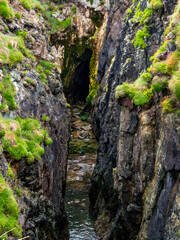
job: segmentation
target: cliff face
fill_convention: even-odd
[[[139,3],[139,11],[144,11],[149,5],[147,0],[132,2],[124,1],[111,1],[111,6],[108,18],[108,23],[105,37],[102,49],[99,54],[98,79],[100,83],[100,87],[93,103],[92,118],[93,129],[99,141],[98,154],[97,163],[93,174],[90,192],[90,198],[95,210],[97,217],[96,226],[96,230],[101,239],[157,239],[178,239],[179,221],[179,198],[180,194],[179,183],[180,146],[179,117],[178,113],[166,113],[162,110],[161,103],[162,99],[169,94],[167,89],[160,93],[155,93],[151,101],[143,106],[135,106],[130,98],[126,96],[117,102],[115,99],[115,88],[124,82],[133,83],[151,64],[149,58],[153,55],[159,47],[162,40],[164,31],[168,24],[169,15],[173,13],[177,1],[164,1],[161,9],[153,11],[145,21],[135,15],[138,9]],[[136,44],[133,40],[139,29],[146,28],[145,23],[148,27],[148,35],[144,37],[144,45],[138,42],[139,46],[135,46]],[[173,44],[169,43],[167,53],[174,51]]]
[[[23,236],[29,236],[29,239],[68,239],[68,230],[64,202],[69,134],[69,116],[66,105],[60,74],[54,64],[55,60],[55,56],[49,43],[49,35],[45,18],[42,17],[43,8],[39,1],[40,7],[36,9],[34,5],[23,5],[18,1],[3,1],[0,7],[5,12],[1,12],[1,25],[0,42],[1,46],[0,53],[1,62],[0,79],[1,83],[5,84],[5,90],[1,87],[1,131],[5,128],[1,142],[0,172],[12,188],[20,210],[20,215],[19,217],[20,225],[23,229]],[[1,220],[0,235],[16,226],[8,218],[9,226],[6,222],[6,213],[1,211]],[[23,126],[20,134],[16,132],[16,128],[22,120],[17,120],[17,118],[24,119],[32,119]],[[6,131],[6,118],[10,125],[11,134]],[[39,132],[39,127],[37,121],[41,121],[42,132]],[[15,237],[20,236],[20,230],[19,233],[9,232]],[[3,187],[1,184],[1,205],[4,200],[2,195]],[[7,90],[11,93],[11,97],[6,97],[5,92]],[[35,120],[35,130],[33,131],[31,124]],[[7,9],[12,9],[12,15],[7,14]],[[47,132],[53,143],[47,139]],[[5,141],[10,141],[6,149]],[[10,82],[6,83],[7,75]],[[14,146],[15,154],[13,155],[12,150]],[[41,140],[41,147],[37,144]],[[9,100],[17,102],[12,104]],[[33,138],[35,131],[36,133],[35,138]]]

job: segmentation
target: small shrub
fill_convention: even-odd
[[[10,31],[9,30],[9,29],[6,25],[4,28],[5,33],[6,32]]]
[[[174,88],[174,93],[177,98],[179,101],[180,103],[180,80],[176,82]]]
[[[90,4],[93,5],[93,0],[89,0]]]
[[[100,1],[100,4],[101,6],[104,5],[104,1]]]

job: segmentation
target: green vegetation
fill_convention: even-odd
[[[77,11],[76,5],[75,7],[74,5],[71,9],[72,13],[76,13]]]
[[[14,174],[11,168],[10,163],[8,165],[8,169],[7,174],[8,172],[8,177],[12,178],[14,181]]]
[[[39,64],[46,69],[51,71],[54,66],[55,65],[47,61],[41,60],[40,60]]]
[[[0,176],[0,232],[1,236],[4,232],[11,231],[10,234],[12,234],[14,238],[21,237],[22,231],[22,230],[18,223],[19,213],[20,213],[18,205],[14,196],[13,192],[9,186],[5,181],[2,175],[1,173]],[[8,239],[8,234],[6,233],[0,239]]]
[[[100,1],[100,4],[101,6],[104,5],[104,1]]]
[[[43,8],[40,1],[36,0],[19,0],[19,1],[25,9],[29,10],[34,9],[41,10],[39,11],[43,10]]]
[[[173,103],[172,99],[168,98],[166,99],[162,102],[162,105],[164,112],[169,113],[173,112],[177,109],[174,107],[173,108]]]
[[[41,119],[41,120],[45,122],[49,122],[50,120],[50,118],[49,117],[44,115]]]
[[[10,119],[5,119],[2,117],[0,117],[0,128],[4,130],[5,134],[2,138],[2,150],[10,157],[16,160],[20,160],[22,158],[26,158],[28,163],[32,163],[33,161],[38,160],[40,159],[42,154],[44,154],[44,149],[41,145],[44,143],[46,144],[50,142],[47,131],[42,129],[40,124],[38,120],[32,119],[24,119],[18,118],[14,120]]]
[[[13,9],[10,7],[9,6],[7,0],[1,0],[0,3],[0,15],[4,18],[8,20],[13,20],[14,16]]]
[[[133,100],[134,104],[138,106],[147,103],[152,97],[154,92],[159,93],[168,87],[169,92],[168,94],[169,96],[164,99],[161,104],[164,112],[168,113],[175,112],[179,113],[180,111],[179,107],[180,97],[180,26],[179,22],[180,0],[171,18],[171,22],[164,35],[165,39],[163,43],[156,53],[150,59],[152,62],[152,64],[148,70],[148,72],[152,74],[148,77],[147,72],[145,79],[142,75],[133,83],[124,83],[116,88],[115,97],[117,99],[125,97],[127,95]],[[145,30],[144,35],[140,29],[137,33],[135,39],[133,42],[135,47],[139,46],[143,48],[147,45],[143,42],[144,36],[149,37],[149,33]],[[157,1],[152,0],[150,6],[155,10],[160,9],[163,5],[162,1],[157,0]],[[146,13],[141,14],[139,6],[138,8],[140,12],[135,14],[136,20],[143,24],[144,24],[144,18],[142,17]],[[172,43],[176,45],[176,50],[173,52],[169,52],[168,47],[168,43]],[[169,40],[166,36],[171,32],[174,37]],[[145,15],[149,17],[149,14]],[[148,11],[145,12],[148,13]],[[146,26],[143,27],[146,28]]]
[[[15,13],[15,17],[18,19],[21,19],[21,14],[19,13]]]
[[[150,8],[152,8],[154,10],[158,10],[163,8],[164,6],[163,1],[161,0],[150,0]]]
[[[18,36],[20,36],[24,38],[25,40],[28,34],[26,31],[17,31],[14,33]]]
[[[21,188],[18,188],[17,185],[14,189],[15,192],[20,198],[23,194],[23,192]]]
[[[4,77],[0,83],[0,94],[1,94],[3,98],[3,102],[0,106],[0,111],[3,112],[7,112],[9,108],[13,110],[18,108],[17,107],[15,100],[15,96],[16,94],[15,89],[11,81],[11,77],[12,76],[8,75]]]
[[[98,57],[98,53],[95,51],[93,51],[93,54],[92,54],[89,67],[90,67],[89,75],[90,81],[89,93],[86,99],[87,104],[90,104],[91,105],[95,96],[97,93],[99,86],[99,82],[98,84],[96,80],[97,74]]]
[[[148,73],[144,73],[133,83],[132,84],[128,83],[124,83],[116,88],[116,94],[115,92],[116,99],[123,97],[127,95],[131,98],[136,106],[144,105],[145,104],[149,102],[153,95],[152,93],[152,89],[148,89],[148,87],[149,83],[152,78],[152,76]]]
[[[19,62],[23,61],[24,57],[24,56],[29,58],[34,61],[34,57],[30,50],[29,50],[25,47],[23,38],[20,36],[15,36],[5,35],[1,33],[0,34],[0,59],[2,60],[3,64],[7,64],[14,65]]]
[[[31,85],[35,87],[37,86],[37,82],[35,80],[28,78],[26,78],[25,81]]]
[[[144,26],[142,30],[138,30],[138,32],[136,34],[135,38],[132,42],[134,46],[135,47],[146,48],[145,38],[146,39],[147,39],[151,36],[150,35],[148,32],[148,27],[146,26]]]
[[[93,0],[89,0],[90,4],[93,5]]]

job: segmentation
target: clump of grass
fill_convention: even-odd
[[[8,109],[13,109],[11,110],[17,109],[17,104],[16,106],[15,98],[16,94],[15,89],[11,81],[11,77],[12,76],[8,75],[3,78],[1,83],[0,84],[0,93],[3,97],[3,102],[0,106],[0,110],[4,112],[8,111]]]
[[[39,64],[47,70],[50,70],[51,71],[54,66],[55,65],[47,61],[41,60],[40,60]]]
[[[15,17],[18,19],[21,19],[21,14],[19,13],[15,13]]]
[[[178,51],[176,51],[168,55],[168,57],[166,61],[167,74],[168,73],[170,75],[174,72],[178,70],[178,66],[180,58],[180,52]]]
[[[25,9],[29,10],[33,9],[37,9],[38,10],[43,11],[43,6],[42,6],[40,1],[36,0],[19,0],[19,1]]]
[[[150,0],[150,8],[152,8],[154,10],[158,10],[163,8],[164,6],[163,1],[161,0]]]
[[[34,57],[30,50],[29,50],[25,47],[23,38],[19,36],[15,36],[5,35],[1,33],[0,34],[0,59],[2,60],[3,64],[7,64],[14,65],[19,62],[23,61],[24,58],[23,55],[31,59],[32,60],[34,60]]]
[[[74,5],[71,9],[72,13],[76,13],[77,11],[76,5],[75,7]]]
[[[2,138],[2,146],[3,152],[4,152],[10,157],[16,160],[20,160],[22,158],[26,158],[28,163],[31,163],[36,160],[40,160],[41,157],[44,153],[44,149],[41,145],[44,143],[46,144],[47,139],[49,139],[47,131],[41,129],[41,126],[38,120],[32,119],[24,119],[18,118],[15,120],[9,119],[5,119],[2,117],[0,117],[0,125],[1,129],[5,130],[5,134]],[[47,141],[50,142],[50,140]]]
[[[20,197],[24,194],[23,193],[22,189],[16,186],[14,189],[15,193]]]
[[[162,105],[164,112],[169,113],[173,112],[177,109],[175,108],[174,108],[172,99],[168,98],[166,98],[162,103]]]
[[[28,35],[29,34],[25,31],[17,31],[14,33],[18,36],[24,37],[23,38],[23,39],[27,39],[26,38]]]
[[[37,82],[35,80],[28,78],[26,78],[25,81],[31,85],[35,87],[37,86]]]
[[[138,32],[136,34],[135,38],[132,42],[135,48],[139,47],[142,48],[146,48],[145,38],[146,39],[147,39],[151,36],[150,35],[148,31],[148,27],[146,26],[144,26],[142,30],[138,30]]]
[[[12,20],[14,17],[13,9],[10,7],[9,6],[7,0],[1,0],[0,3],[0,15],[4,18],[8,20]]]
[[[41,119],[41,120],[45,122],[49,122],[50,120],[50,118],[49,117],[44,115]]]
[[[20,213],[18,205],[14,196],[13,192],[9,186],[5,181],[1,173],[0,175],[0,230],[1,234],[2,234],[9,231],[11,232],[9,234],[16,238],[22,236],[22,230],[18,223],[19,213]],[[3,235],[3,239],[8,239],[8,235],[7,233]]]

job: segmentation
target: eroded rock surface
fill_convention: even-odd
[[[100,86],[98,93],[93,103],[92,118],[93,129],[99,142],[97,163],[93,174],[90,192],[90,198],[97,216],[96,227],[97,234],[102,240],[137,239],[141,240],[150,239],[178,239],[179,221],[180,223],[178,202],[179,196],[179,176],[180,146],[179,141],[180,137],[179,132],[179,117],[177,113],[172,113],[168,115],[162,112],[160,102],[163,97],[160,93],[151,102],[143,107],[134,107],[128,98],[122,100],[121,104],[115,101],[115,87],[123,82],[134,82],[140,74],[150,66],[149,58],[154,54],[160,45],[164,30],[167,26],[168,22],[168,15],[173,13],[174,7],[177,1],[164,1],[164,8],[155,12],[148,22],[150,36],[147,41],[147,48],[134,48],[132,41],[139,26],[137,22],[133,22],[126,20],[126,11],[131,4],[129,1],[115,1],[111,3],[111,10],[109,14],[106,35],[99,57],[98,79]],[[141,1],[141,9],[145,9],[147,5],[147,1]]]

